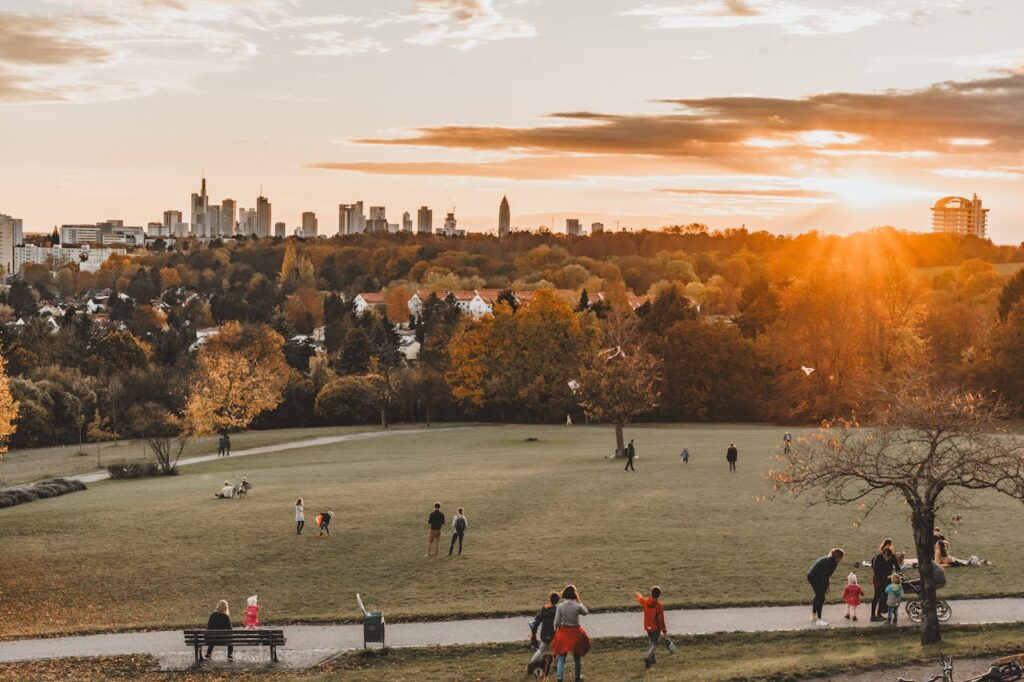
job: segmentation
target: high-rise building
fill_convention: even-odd
[[[465,229],[458,229],[454,211],[446,214],[446,216],[441,234],[444,236],[454,237],[455,236],[465,236]]]
[[[418,209],[417,216],[417,234],[432,234],[432,210],[426,206],[422,206]]]
[[[208,200],[205,177],[203,177],[201,183],[201,193],[192,193],[190,205],[191,207],[191,223],[193,236],[202,237],[210,237],[210,227],[207,214],[209,205]]]
[[[205,236],[212,238],[218,238],[220,235],[221,211],[221,206],[217,204],[213,204],[208,206],[206,217],[208,226],[208,230]]]
[[[596,234],[600,234],[604,232],[604,224],[600,222],[593,222],[591,226],[591,233],[592,235]]]
[[[233,236],[236,232],[236,224],[237,202],[229,198],[223,200],[221,204],[218,232],[219,236]]]
[[[276,222],[274,228],[274,236],[280,238],[286,237],[286,230],[287,230],[285,222]]]
[[[505,237],[509,235],[510,231],[510,206],[507,197],[503,197],[499,207],[498,228],[498,237]]]
[[[412,233],[413,229],[413,225],[411,215],[408,211],[403,213],[402,220],[402,231],[408,233]]]
[[[12,275],[16,274],[15,265],[15,247],[22,244],[22,234],[23,228],[22,219],[17,219],[5,214],[0,214],[0,265],[2,265],[4,274]]]
[[[363,202],[361,201],[352,204],[339,204],[339,222],[338,235],[358,234],[365,231],[366,223],[366,219],[363,213]]]
[[[269,201],[266,197],[261,195],[257,199],[257,205],[256,210],[257,214],[256,223],[256,234],[258,238],[266,238],[271,236],[271,205]]]
[[[936,202],[932,208],[932,228],[934,232],[959,235],[971,235],[981,238],[986,238],[988,209],[983,208],[981,199],[975,193],[972,199],[967,199],[963,197],[949,196],[943,198]]]
[[[315,213],[307,211],[302,213],[302,236],[306,238],[316,238],[318,235],[318,222]]]
[[[581,233],[581,224],[579,219],[571,218],[566,218],[566,234],[572,236],[579,236]]]
[[[182,212],[175,210],[168,210],[163,212],[163,229],[162,233],[170,237],[187,237],[188,224],[183,222]]]
[[[244,236],[254,235],[257,230],[257,214],[255,209],[247,209],[241,208],[238,213],[238,233]]]
[[[386,207],[380,206],[370,206],[369,209],[368,220],[386,220]]]

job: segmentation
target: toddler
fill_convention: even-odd
[[[898,612],[904,590],[902,584],[902,575],[895,572],[890,577],[890,583],[886,588],[886,602],[888,610],[887,622],[891,625],[896,625],[898,620]]]
[[[247,629],[255,629],[259,627],[258,615],[259,611],[258,600],[257,595],[252,595],[247,600],[247,607],[245,611],[244,622],[244,627]]]
[[[859,586],[857,575],[852,572],[847,575],[847,583],[842,596],[843,600],[847,605],[845,619],[857,621],[857,609],[864,594],[863,589]]]

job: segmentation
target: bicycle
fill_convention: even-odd
[[[986,673],[962,682],[1015,682],[1024,679],[1024,667],[1020,666],[1024,656],[1018,655],[998,659],[989,669]],[[954,682],[953,673],[953,659],[940,654],[942,670],[942,675],[929,678],[921,682]],[[916,682],[899,676],[896,682]]]

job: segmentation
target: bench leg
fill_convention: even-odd
[[[201,657],[201,647],[197,644],[195,647],[195,652],[194,650],[195,657],[195,661],[198,662],[202,660]]]
[[[275,663],[278,661],[277,656],[276,647],[277,646],[272,644],[270,648],[271,660],[271,661]]]

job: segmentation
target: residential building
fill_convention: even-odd
[[[318,222],[314,212],[307,211],[302,213],[302,225],[301,229],[303,238],[316,238],[318,235]]]
[[[91,247],[87,244],[81,246],[56,244],[48,247],[42,247],[31,244],[24,244],[14,248],[15,273],[26,263],[32,263],[48,265],[53,269],[57,269],[68,263],[76,263],[80,270],[94,272],[112,255],[123,256],[127,254],[126,248],[116,247]]]
[[[600,234],[604,233],[604,224],[600,222],[594,222],[591,226],[591,235]]]
[[[201,189],[200,193],[192,193],[190,202],[191,210],[191,223],[193,236],[202,237],[208,237],[210,232],[210,228],[207,214],[209,205],[206,187],[205,177],[203,177],[201,183]]]
[[[363,233],[365,230],[366,217],[363,213],[363,202],[361,201],[352,204],[339,204],[339,222],[338,235],[346,235]]]
[[[256,210],[257,214],[256,221],[256,234],[258,238],[268,238],[271,234],[271,205],[268,199],[264,196],[260,195],[257,199],[257,205]]]
[[[124,226],[122,220],[110,220],[92,225],[61,225],[60,230],[60,240],[62,244],[72,245],[96,243],[103,244],[125,244],[131,246],[143,246],[145,242],[145,231],[143,227]]]
[[[510,226],[511,222],[510,215],[510,206],[507,197],[503,197],[499,207],[498,230],[498,237],[507,237],[510,233]]]
[[[274,229],[274,236],[280,238],[286,237],[286,222],[276,222]]]
[[[566,234],[572,236],[580,236],[582,232],[581,228],[581,224],[579,219],[572,218],[568,218],[566,221]]]
[[[361,315],[369,309],[375,309],[382,310],[386,309],[386,299],[385,294],[364,292],[356,295],[353,299],[353,310],[357,315]]]
[[[22,243],[22,237],[23,227],[22,220],[0,213],[0,264],[3,268],[3,274],[14,274],[19,270],[15,263],[15,248]]]
[[[218,231],[218,235],[223,237],[236,235],[236,225],[237,203],[235,200],[229,198],[222,201],[220,211],[220,217]]]
[[[971,235],[985,239],[987,230],[987,214],[989,210],[982,207],[982,201],[975,193],[972,199],[967,199],[963,197],[949,196],[943,198],[936,202],[932,208],[932,226],[933,232],[966,236]]]
[[[407,212],[403,212],[402,221],[402,231],[406,233],[412,233],[413,229],[413,224],[410,212],[405,211]]]
[[[422,206],[418,209],[417,216],[417,234],[432,234],[432,210],[426,206]]]

